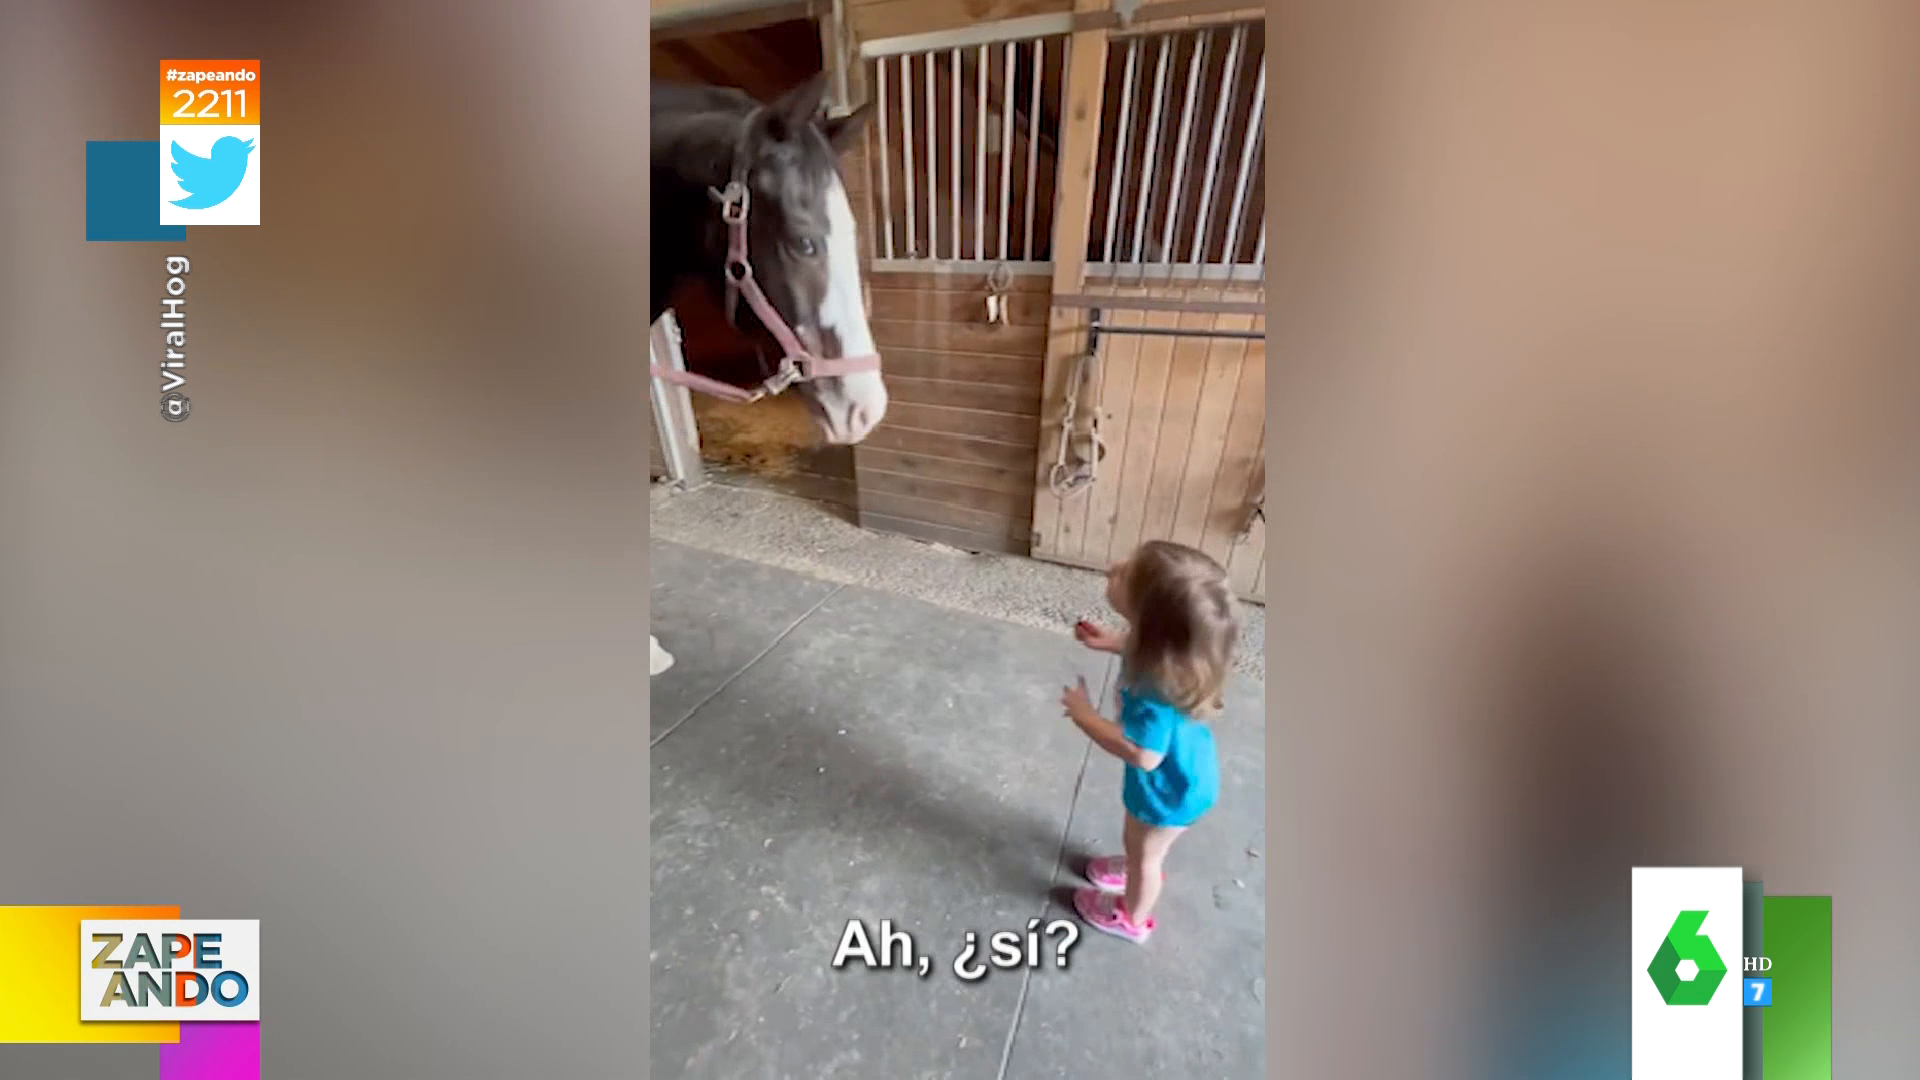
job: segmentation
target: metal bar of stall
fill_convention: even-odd
[[[912,273],[955,274],[983,278],[1002,267],[1013,276],[1050,277],[1053,271],[1052,262],[1043,260],[1009,262],[1003,263],[992,260],[877,259],[868,269],[881,273]]]
[[[1027,158],[1028,165],[1026,199],[1024,260],[1034,259],[1034,241],[1039,144],[1039,129],[1043,60],[1046,43],[1044,39],[1036,39],[1033,43],[1033,65],[1031,99],[1029,112],[1030,124]]]
[[[1178,136],[1178,145],[1170,186],[1161,247],[1161,260],[1170,265],[1177,261],[1173,253],[1180,212],[1183,200],[1185,175],[1192,146],[1192,123],[1197,103],[1196,98],[1199,74],[1205,65],[1208,44],[1213,31],[1204,30],[1196,33],[1193,52],[1189,56],[1188,76]]]
[[[905,203],[906,254],[910,259],[916,255],[916,223],[915,218],[916,196],[914,181],[914,152],[913,111],[910,55],[901,55],[900,60],[903,139],[903,180]]]
[[[1237,78],[1239,53],[1246,34],[1246,26],[1239,26],[1231,33],[1228,51],[1223,65],[1221,84],[1216,102],[1215,113],[1193,241],[1188,262],[1198,264],[1205,263],[1205,242],[1209,233],[1214,185],[1219,169],[1219,160],[1226,116],[1232,99]]]
[[[961,246],[962,221],[961,204],[961,160],[960,156],[961,130],[961,55],[958,48],[953,48],[949,54],[950,77],[950,101],[951,133],[949,161],[950,169],[950,211],[951,233],[949,258],[957,260],[963,257]]]
[[[890,199],[890,185],[891,155],[888,132],[887,63],[883,60],[875,62],[876,76],[878,121],[877,128],[879,147],[879,179],[882,222],[882,248],[885,258],[892,259],[895,255]]]
[[[1171,44],[1171,36],[1161,36],[1143,158],[1141,178],[1136,201],[1136,213],[1132,230],[1132,248],[1130,262],[1141,264],[1144,250],[1146,212],[1152,195],[1154,178],[1156,174],[1156,154],[1161,116],[1164,110],[1162,105]]]
[[[1008,259],[1008,251],[1011,209],[1010,187],[1011,183],[1011,132],[1014,119],[1013,100],[1015,75],[1014,66],[1014,44],[1010,42],[1001,45],[1004,58],[1004,74],[1001,116],[1001,149],[999,257],[1002,261]]]
[[[934,58],[930,52],[923,57],[925,65],[924,79],[926,99],[925,149],[927,166],[926,187],[928,200],[927,207],[928,238],[927,257],[938,258],[937,242],[938,228],[936,219],[937,209],[937,125]]]
[[[1105,166],[1108,170],[1110,193],[1102,260],[1110,265],[1113,261],[1117,218],[1131,116],[1130,108],[1138,48],[1138,39],[1129,40],[1123,74],[1120,105],[1117,120],[1115,157],[1112,163],[1096,163],[1096,167]]]
[[[1263,115],[1265,84],[1265,67],[1262,63],[1256,83],[1253,99],[1249,112],[1245,139],[1236,177],[1235,191],[1228,220],[1229,228],[1222,256],[1222,263],[1237,263],[1237,245],[1246,190],[1250,174],[1254,148],[1261,143],[1264,135]]]
[[[1098,309],[1105,311],[1150,311],[1209,314],[1238,314],[1262,316],[1266,313],[1266,304],[1252,301],[1219,301],[1157,296],[1131,295],[1055,293],[1048,302],[1057,308]]]
[[[1202,338],[1220,340],[1265,340],[1264,330],[1191,329],[1174,327],[1135,326],[1110,326],[1104,320],[1105,309],[1093,306],[1090,310],[1087,347],[1090,354],[1095,351],[1102,336],[1111,335]]]
[[[988,77],[988,46],[982,43],[978,48],[978,56],[975,68],[977,88],[977,107],[975,116],[976,134],[976,155],[974,176],[975,198],[975,239],[974,258],[984,260],[986,177],[986,125]]]
[[[1257,265],[1264,265],[1266,237],[1266,228],[1263,215],[1262,221],[1253,261]]]

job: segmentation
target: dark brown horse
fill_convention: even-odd
[[[863,302],[857,225],[840,170],[839,155],[858,135],[869,113],[865,106],[846,117],[830,118],[823,113],[824,74],[766,104],[730,88],[652,83],[652,317],[656,320],[687,287],[700,289],[765,355],[781,358],[744,381],[736,371],[695,372],[711,391],[726,392],[716,381],[749,392],[779,392],[790,385],[806,398],[828,443],[856,444],[878,424],[886,410],[887,396]]]

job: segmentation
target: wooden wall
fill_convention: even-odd
[[[967,27],[979,23],[1034,15],[1070,12],[1074,9],[1073,0],[846,0],[847,19],[857,40],[869,41],[904,35]]]
[[[1147,538],[1165,538],[1199,548],[1223,562],[1240,596],[1264,600],[1264,523],[1259,521],[1243,536],[1254,501],[1264,486],[1266,342],[1262,341],[1114,334],[1104,340],[1084,403],[1098,403],[1106,452],[1093,486],[1062,501],[1043,488],[1036,495],[1047,505],[1032,553],[1050,560],[1094,568],[1104,568]],[[1265,331],[1264,316],[1115,309],[1102,315],[1108,325],[1167,329]],[[1257,290],[1194,290],[1190,299],[1261,300]],[[1167,297],[1173,290],[1162,288],[1113,288],[1118,303],[1129,297]],[[1040,441],[1052,453],[1054,430]]]
[[[1007,327],[984,325],[984,279],[948,274],[875,274],[869,280],[872,326],[884,359],[891,402],[886,419],[854,452],[860,524],[972,550],[1027,554],[1030,543],[1035,459],[1047,316],[1047,280],[1034,277],[1015,277]]]
[[[860,525],[972,550],[1027,554],[1090,567],[1103,566],[1144,538],[1161,535],[1200,547],[1225,563],[1241,596],[1264,597],[1264,522],[1250,522],[1249,508],[1263,485],[1265,344],[1257,341],[1115,336],[1106,340],[1087,401],[1103,410],[1107,454],[1092,490],[1062,502],[1047,492],[1043,478],[1053,455],[1067,366],[1083,341],[1072,313],[1051,308],[1051,291],[1109,291],[1137,296],[1258,300],[1258,291],[1087,282],[1082,264],[1104,232],[1104,202],[1098,228],[1064,229],[1073,247],[1063,276],[1014,278],[1008,327],[985,324],[985,279],[978,275],[873,272],[868,277],[870,312],[892,399],[887,419],[852,452],[852,500]],[[847,43],[966,26],[983,21],[1105,7],[1099,0],[846,0]],[[1060,198],[1085,207],[1106,194],[1104,176],[1056,177],[1043,168],[1036,232],[1062,242],[1050,212]],[[1265,328],[1259,315],[1112,310],[1108,322],[1203,330]],[[869,250],[879,254],[878,199],[867,156],[876,143],[870,139],[843,162],[851,196],[864,217]],[[1088,161],[1111,139],[1110,100],[1075,125]],[[1065,124],[1073,88],[1049,86],[1043,129]],[[872,65],[855,63],[848,71],[850,98],[855,103],[873,100]],[[971,231],[971,126],[963,130],[963,222]],[[1097,84],[1118,58],[1103,47],[1076,83]],[[890,132],[899,176],[899,82],[890,76]],[[938,115],[948,123],[951,76],[942,68],[934,80]],[[1015,179],[1024,180],[1026,116],[1015,129]],[[1068,152],[1064,128],[1042,145],[1043,162]],[[902,254],[901,186],[891,184],[897,254]],[[942,156],[936,213],[948,225],[946,159]],[[963,118],[972,118],[975,86],[963,70]],[[1210,13],[1179,24],[1214,23],[1225,14]],[[1181,222],[1175,246],[1192,235],[1193,223]],[[1052,53],[1047,63],[1050,82],[1063,68]],[[916,157],[925,145],[924,128],[916,123]]]

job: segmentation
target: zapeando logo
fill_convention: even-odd
[[[1683,910],[1678,915],[1646,970],[1663,1000],[1669,1005],[1707,1005],[1727,972],[1726,966],[1709,938],[1699,931],[1709,912],[1700,910]],[[1682,973],[1682,966],[1687,964],[1695,968],[1690,978]]]

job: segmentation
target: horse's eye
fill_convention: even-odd
[[[794,239],[791,243],[792,250],[798,255],[804,258],[813,258],[818,256],[820,248],[817,242],[812,237],[802,237]]]

